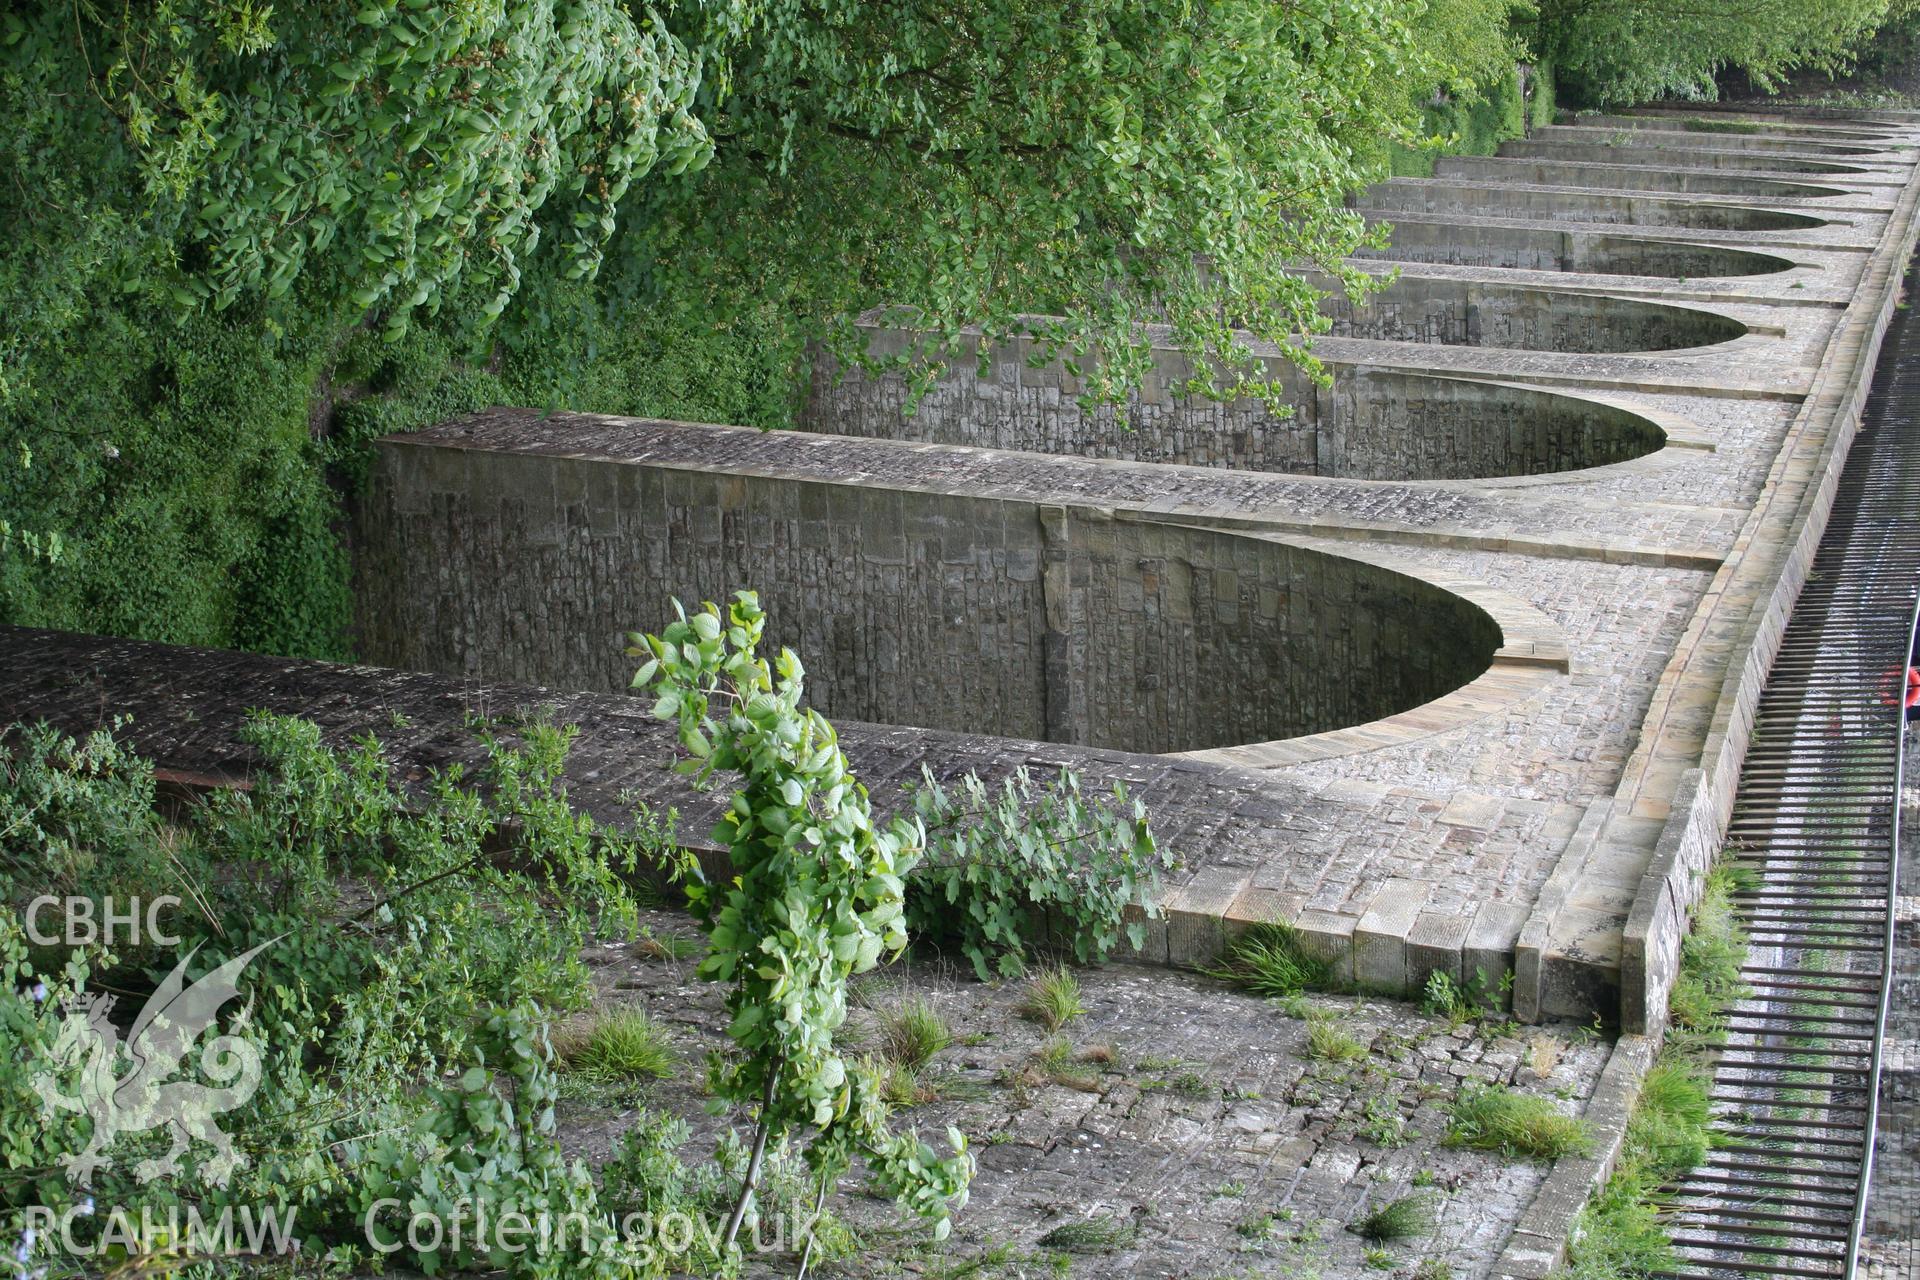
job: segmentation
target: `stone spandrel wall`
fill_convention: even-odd
[[[1622,462],[1654,452],[1666,442],[1663,431],[1632,412],[1593,400],[1526,388],[1368,370],[1349,372],[1315,397],[1320,420],[1338,425],[1320,434],[1320,474],[1377,479],[1445,479],[1546,474]]]
[[[1673,241],[1570,235],[1573,269],[1608,274],[1666,277],[1684,280],[1745,277],[1792,270],[1795,264],[1789,259],[1769,254],[1709,245],[1696,245]]]
[[[1491,617],[1459,597],[1414,578],[1288,544],[1172,525],[1087,520],[1072,522],[1076,584],[1070,662],[1083,696],[1089,743],[1150,752],[1183,751],[1296,736],[1370,721],[1422,704],[1453,690],[1486,669],[1503,636]]]
[[[1494,226],[1406,220],[1383,216],[1371,220],[1391,224],[1391,244],[1387,248],[1358,250],[1354,257],[1474,267],[1684,279],[1736,278],[1790,270],[1795,263],[1785,258],[1728,247],[1557,230],[1551,228]]]
[[[1653,423],[1629,411],[1576,395],[1358,366],[1339,366],[1331,389],[1317,388],[1276,356],[1270,368],[1293,388],[1293,417],[1277,418],[1256,401],[1223,402],[1167,393],[1187,377],[1188,364],[1173,350],[1159,349],[1147,388],[1130,399],[1124,428],[1108,407],[1085,413],[1077,402],[1079,382],[1059,361],[1037,369],[1028,366],[1025,342],[995,348],[985,378],[969,353],[955,359],[909,415],[907,383],[899,374],[871,379],[852,369],[842,378],[832,358],[818,353],[801,426],[816,432],[1079,456],[1377,480],[1464,479],[1570,471],[1628,460],[1660,449],[1665,437]],[[909,338],[903,331],[875,327],[870,332],[875,350],[899,349]]]
[[[728,601],[735,590],[757,589],[769,614],[769,647],[788,646],[803,658],[813,704],[833,715],[1038,738],[1047,737],[1040,524],[1032,506],[502,452],[401,446],[383,446],[356,545],[364,651],[370,661],[399,667],[588,690],[624,690],[637,662],[623,654],[625,631],[658,631],[673,617],[672,602]]]
[[[671,600],[727,599],[735,589],[757,588],[770,617],[769,640],[794,648],[808,669],[810,702],[830,716],[1150,752],[1197,749],[1316,733],[1397,713],[1447,693],[1483,672],[1503,637],[1477,605],[1406,575],[1297,546],[1214,531],[1106,518],[1076,509],[546,455],[384,443],[357,534],[364,652],[374,662],[435,672],[584,689],[625,689],[634,662],[621,652],[625,630],[657,630],[671,615]]]
[[[1111,407],[1085,411],[1077,403],[1079,383],[1058,361],[1038,369],[1027,366],[1027,343],[1017,342],[993,350],[987,376],[978,376],[971,351],[955,359],[909,413],[907,380],[893,373],[875,380],[852,368],[844,373],[827,353],[816,351],[809,395],[799,421],[803,430],[880,439],[907,440],[1052,454],[1304,474],[1320,474],[1319,424],[1311,384],[1288,368],[1276,371],[1293,389],[1294,416],[1280,419],[1253,401],[1224,402],[1167,394],[1167,388],[1186,377],[1186,363],[1173,352],[1155,352],[1155,370],[1144,391],[1129,398],[1124,427]],[[903,330],[868,328],[874,351],[898,351],[909,338]]]
[[[1747,332],[1745,325],[1720,314],[1624,298],[1496,286],[1456,280],[1403,277],[1356,306],[1334,288],[1321,307],[1332,320],[1334,336],[1435,344],[1592,354],[1657,351],[1703,346],[1735,340]]]
[[[1584,190],[1577,193],[1526,187],[1503,187],[1493,182],[1451,181],[1440,179],[1396,179],[1370,188],[1357,205],[1362,213],[1390,216],[1394,211],[1464,216],[1656,226],[1725,231],[1764,231],[1805,230],[1826,225],[1826,220],[1813,215],[1732,203],[1700,202],[1681,197],[1651,197],[1622,192]],[[1741,197],[1713,197],[1717,200],[1737,200]]]

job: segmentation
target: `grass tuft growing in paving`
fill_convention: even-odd
[[[1307,990],[1327,988],[1331,977],[1327,964],[1308,950],[1298,929],[1281,922],[1263,922],[1252,925],[1229,946],[1223,963],[1209,975],[1257,994],[1273,998],[1294,997]]]
[[[918,1072],[936,1055],[953,1043],[954,1035],[948,1023],[929,1001],[916,997],[907,1000],[895,1007],[881,1011],[878,1018],[878,1039],[880,1052],[889,1062],[908,1072]]]
[[[1029,983],[1018,1010],[1021,1016],[1039,1025],[1051,1033],[1084,1014],[1080,984],[1071,972],[1061,965],[1038,973]]]
[[[1497,1085],[1468,1085],[1450,1106],[1447,1145],[1546,1159],[1585,1153],[1592,1148],[1592,1138],[1584,1122],[1561,1111],[1550,1100]]]
[[[1067,1253],[1094,1254],[1115,1252],[1132,1244],[1139,1234],[1137,1225],[1133,1221],[1114,1217],[1103,1217],[1065,1224],[1050,1231],[1037,1242],[1040,1247],[1060,1250]]]
[[[1348,1229],[1368,1241],[1377,1244],[1407,1240],[1425,1236],[1433,1230],[1437,1219],[1438,1197],[1431,1193],[1415,1193],[1376,1206],[1363,1216],[1348,1224]]]
[[[673,1075],[679,1064],[668,1036],[645,1012],[631,1008],[616,1009],[596,1023],[583,1042],[566,1056],[570,1070],[583,1079],[596,1083],[627,1082],[650,1078],[663,1079]]]
[[[1317,1061],[1330,1062],[1356,1062],[1368,1057],[1368,1046],[1342,1027],[1332,1015],[1316,1014],[1307,1018],[1307,1056]]]

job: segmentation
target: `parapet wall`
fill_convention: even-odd
[[[1747,326],[1716,312],[1642,300],[1416,276],[1403,276],[1356,306],[1336,289],[1321,306],[1332,320],[1334,336],[1419,343],[1587,354],[1642,352],[1699,347],[1733,341],[1747,334]]]
[[[1792,269],[1793,261],[1773,255],[1719,246],[1523,226],[1471,225],[1445,221],[1382,216],[1374,220],[1392,223],[1391,246],[1361,251],[1356,257],[1491,268],[1651,277],[1703,279],[1762,275]]]
[[[1659,226],[1720,231],[1774,231],[1811,229],[1827,224],[1823,218],[1783,209],[1761,208],[1718,200],[1692,200],[1597,190],[1571,191],[1466,180],[1428,179],[1394,179],[1370,188],[1358,206],[1367,213],[1418,212],[1477,217],[1491,216],[1556,221]]]
[[[811,704],[829,716],[1142,752],[1179,752],[1316,734],[1406,711],[1466,684],[1490,666],[1502,630],[1481,607],[1436,586],[1373,564],[1267,538],[1105,515],[1094,509],[793,479],[727,468],[726,450],[758,435],[680,424],[647,427],[714,434],[707,471],[629,463],[617,456],[563,457],[516,448],[515,428],[548,429],[537,414],[496,411],[457,444],[418,436],[384,441],[359,533],[363,649],[372,661],[416,670],[589,689],[624,689],[632,667],[619,638],[628,629],[658,629],[677,598],[690,603],[756,588],[770,614],[770,640],[804,656]]]
[[[1032,368],[1029,343],[1014,341],[991,350],[985,377],[970,353],[955,359],[909,414],[907,382],[896,374],[873,380],[819,355],[801,425],[808,431],[1054,454],[1373,480],[1436,480],[1535,475],[1619,463],[1654,452],[1666,443],[1663,431],[1649,419],[1615,405],[1576,395],[1498,382],[1433,376],[1358,365],[1337,365],[1332,388],[1317,387],[1276,354],[1267,361],[1268,375],[1286,384],[1293,417],[1279,417],[1256,401],[1223,402],[1171,391],[1191,377],[1192,366],[1176,350],[1155,350],[1153,371],[1127,405],[1124,428],[1111,408],[1083,411],[1077,400],[1082,384],[1060,360]],[[870,349],[880,354],[904,350],[914,339],[907,331],[869,325]]]

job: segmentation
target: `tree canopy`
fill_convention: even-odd
[[[554,253],[572,277],[593,274],[618,218],[635,233],[622,239],[654,293],[719,313],[774,297],[804,330],[834,333],[851,354],[850,316],[879,303],[911,308],[938,355],[971,325],[993,338],[1021,333],[1082,358],[1094,393],[1115,398],[1140,377],[1147,356],[1142,324],[1163,323],[1226,394],[1271,394],[1242,329],[1313,365],[1297,337],[1320,326],[1309,266],[1367,287],[1342,261],[1365,233],[1344,199],[1377,172],[1386,140],[1406,140],[1418,94],[1511,61],[1504,0],[1434,0],[1446,42],[1415,37],[1426,6],[1383,0],[1041,3],[989,0],[877,6],[861,0],[683,0],[658,11],[607,0],[359,0],[358,5],[170,0],[153,6],[32,5],[7,16],[0,40],[12,68],[62,68],[45,86],[56,126],[111,130],[141,179],[138,218],[162,243],[135,275],[184,304],[279,296],[331,273],[332,294],[395,331],[454,299],[484,327],[505,308],[532,253]]]
[[[907,361],[950,353],[969,326],[991,339],[1025,335],[1078,361],[1094,395],[1113,399],[1138,380],[1148,359],[1144,324],[1164,324],[1225,394],[1272,394],[1244,339],[1249,332],[1312,364],[1297,337],[1323,326],[1303,267],[1317,266],[1362,291],[1368,284],[1341,261],[1363,241],[1364,224],[1344,200],[1372,175],[1383,137],[1407,137],[1407,111],[1380,113],[1382,84],[1432,82],[1438,71],[1409,26],[1419,9],[1382,0],[1312,0],[1281,6],[1258,0],[1102,0],[1064,5],[994,0],[891,6],[882,14],[858,0],[770,0],[736,56],[730,94],[703,94],[701,111],[717,143],[713,164],[688,179],[652,184],[637,200],[642,249],[716,307],[772,291],[852,355],[851,316],[877,303],[900,307],[928,336]]]
[[[1823,0],[1539,0],[1538,44],[1559,70],[1574,77],[1595,105],[1631,103],[1664,96],[1714,98],[1716,75],[1727,68],[1742,71],[1763,87],[1775,87],[1794,69],[1839,70],[1906,0]]]

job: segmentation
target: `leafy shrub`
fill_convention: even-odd
[[[804,671],[796,655],[784,648],[771,666],[758,652],[766,621],[754,593],[742,591],[724,614],[711,602],[690,617],[676,601],[677,620],[658,635],[632,635],[633,653],[650,655],[631,683],[655,694],[654,716],[674,723],[687,757],[678,767],[703,783],[721,771],[740,775],[731,804],[716,834],[727,843],[733,876],[724,886],[696,877],[687,894],[710,943],[698,975],[729,984],[726,1001],[737,1058],[714,1060],[709,1082],[720,1100],[758,1109],[753,1149],[723,1240],[731,1246],[753,1200],[767,1143],[804,1132],[808,1161],[824,1188],[860,1154],[884,1192],[923,1216],[946,1238],[951,1204],[964,1201],[973,1166],[963,1135],[949,1126],[950,1157],[888,1128],[883,1083],[838,1053],[833,1038],[846,1019],[848,978],[906,947],[903,876],[917,859],[922,833],[917,823],[899,818],[884,830],[873,821],[865,789],[852,774],[829,721],[804,705]]]
[[[1023,768],[994,791],[971,772],[948,791],[927,772],[913,796],[915,811],[928,834],[928,855],[908,880],[909,925],[919,936],[956,942],[984,981],[995,971],[1010,978],[1024,970],[1028,949],[1049,935],[1067,946],[1081,964],[1102,959],[1125,937],[1137,948],[1144,940],[1144,923],[1124,920],[1129,906],[1146,918],[1157,916],[1161,872],[1175,865],[1153,836],[1144,806],[1117,784],[1111,800],[1083,800],[1077,776],[1068,768],[1041,786]]]
[[[1593,1140],[1583,1121],[1559,1111],[1550,1100],[1518,1092],[1501,1085],[1468,1084],[1450,1105],[1446,1145],[1548,1159],[1590,1151]]]
[[[1539,47],[1574,86],[1579,100],[1587,106],[1632,103],[1663,97],[1710,99],[1718,94],[1717,80],[1733,68],[1745,73],[1762,91],[1777,91],[1789,73],[1800,67],[1833,73],[1848,65],[1852,53],[1870,39],[1888,10],[1886,0],[1700,0],[1696,3],[1651,4],[1643,0],[1540,0],[1536,34]]]
[[[1529,131],[1555,124],[1557,108],[1557,80],[1552,62],[1539,57],[1532,65],[1533,84],[1528,102],[1526,126]]]
[[[101,730],[76,739],[43,724],[0,728],[0,868],[11,887],[65,896],[106,885],[141,896],[159,896],[173,878],[155,852],[171,838],[154,818],[155,782],[150,765],[117,742],[110,731]]]
[[[334,751],[307,722],[258,716],[244,730],[264,762],[251,793],[219,793],[172,828],[152,810],[152,769],[101,732],[79,742],[44,728],[10,730],[0,773],[0,813],[8,831],[2,888],[9,908],[42,891],[78,884],[100,897],[172,892],[189,904],[164,923],[192,950],[190,978],[261,948],[249,970],[251,1016],[227,1024],[219,1042],[264,1064],[259,1091],[220,1121],[246,1158],[221,1185],[218,1165],[196,1147],[180,1176],[142,1183],[135,1160],[165,1153],[163,1134],[124,1134],[94,1178],[94,1196],[134,1215],[187,1200],[205,1215],[238,1205],[295,1210],[302,1249],[348,1267],[362,1254],[364,1216],[389,1195],[417,1209],[568,1214],[601,1246],[591,1257],[501,1256],[485,1245],[422,1251],[403,1244],[398,1261],[425,1270],[486,1266],[519,1275],[658,1275],[662,1265],[623,1252],[585,1167],[565,1160],[553,1131],[554,1074],[544,1024],[586,994],[577,949],[589,930],[617,934],[633,922],[623,879],[641,857],[669,856],[655,824],[624,834],[571,814],[557,788],[570,735],[544,726],[524,727],[518,744],[491,737],[488,762],[471,781],[451,770],[401,792],[373,740]],[[173,961],[148,949],[30,951],[16,910],[0,918],[0,1029],[11,1049],[0,1064],[0,1149],[17,1176],[0,1182],[0,1232],[15,1240],[27,1206],[73,1207],[77,1196],[63,1169],[87,1147],[87,1121],[77,1111],[43,1112],[35,1087],[46,1080],[71,1096],[86,1065],[63,1046],[69,1002],[104,988],[143,998]],[[79,1222],[81,1240],[98,1240],[99,1219]]]
[[[712,6],[709,39],[690,48],[658,22],[643,22],[613,0],[555,6],[471,6],[443,12],[389,0],[372,0],[350,17],[336,9],[215,4],[118,12],[80,9],[62,25],[55,5],[16,25],[9,35],[29,49],[78,41],[102,76],[87,87],[123,122],[147,190],[205,255],[205,267],[172,282],[178,296],[230,305],[248,290],[278,297],[319,263],[348,263],[356,275],[348,296],[359,311],[382,307],[396,328],[414,308],[434,308],[461,284],[485,298],[478,315],[496,317],[519,285],[519,263],[546,234],[557,239],[570,276],[591,275],[628,185],[655,167],[677,173],[706,162],[712,142],[688,110],[720,31],[744,18],[744,5]],[[519,137],[541,145],[502,146],[499,139]]]
[[[644,1269],[641,1257],[620,1240],[612,1217],[600,1210],[595,1184],[583,1163],[566,1161],[554,1134],[552,1056],[535,1009],[523,1006],[491,1015],[473,1040],[474,1062],[450,1085],[428,1084],[424,1104],[409,1129],[374,1131],[374,1136],[341,1143],[342,1163],[355,1175],[346,1193],[354,1225],[369,1224],[366,1233],[395,1251],[394,1256],[426,1271],[509,1268],[522,1273],[558,1270],[610,1280]],[[477,1218],[475,1205],[499,1213],[511,1208],[536,1220],[579,1222],[564,1264],[540,1251],[517,1255],[502,1248],[502,1239],[450,1233],[432,1249],[415,1249],[405,1233],[406,1217],[426,1211],[446,1223]],[[486,1063],[496,1063],[512,1084],[511,1092],[500,1089]],[[389,1202],[397,1220],[380,1216],[382,1201]]]
[[[686,1164],[678,1154],[692,1136],[688,1125],[682,1120],[641,1109],[601,1169],[601,1204],[621,1218],[637,1214],[657,1225],[667,1214],[680,1213],[708,1222],[727,1212],[749,1155],[731,1133],[723,1135],[716,1161]],[[762,1199],[790,1213],[793,1221],[811,1221],[807,1240],[818,1256],[833,1258],[850,1256],[858,1242],[827,1208],[813,1200],[811,1172],[784,1147],[768,1155]],[[715,1238],[705,1231],[694,1231],[690,1250],[674,1260],[675,1276],[722,1276],[734,1273],[738,1257],[714,1249]],[[754,1230],[762,1215],[750,1206],[747,1227]]]
[[[1429,1014],[1445,1018],[1457,1026],[1469,1021],[1498,1016],[1504,1003],[1505,989],[1512,983],[1512,970],[1504,970],[1502,983],[1497,988],[1488,981],[1484,969],[1480,969],[1464,984],[1456,981],[1444,971],[1434,970],[1429,975],[1422,994],[1422,1009]]]
[[[1529,103],[1524,96],[1517,68],[1509,64],[1502,74],[1420,105],[1419,146],[1397,145],[1391,149],[1390,166],[1395,176],[1431,176],[1439,155],[1494,155],[1503,141],[1525,136],[1529,126]],[[1536,97],[1533,110],[1546,112],[1551,123],[1551,98],[1543,109]]]

